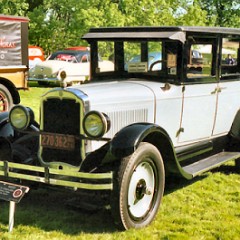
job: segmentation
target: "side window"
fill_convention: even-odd
[[[239,57],[240,51],[240,40],[224,38],[223,41],[221,52],[222,52],[221,69],[221,71],[222,77],[234,74],[240,74],[240,70],[239,66],[240,66],[239,60],[240,56]]]
[[[213,62],[213,45],[211,44],[204,44],[198,43],[200,44],[191,44],[188,53],[187,75],[188,78],[192,78],[207,77],[214,75],[212,67],[213,67],[212,60]]]
[[[98,68],[96,69],[96,73],[107,72],[113,72],[114,70],[114,61],[115,57],[114,52],[114,43],[110,41],[99,41],[98,44]]]
[[[150,72],[158,71],[162,70],[162,43],[160,42],[124,42],[124,60],[125,64],[124,67],[125,71],[127,71],[131,73],[138,72],[147,72],[152,71]]]

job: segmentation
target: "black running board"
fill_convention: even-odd
[[[236,160],[234,159],[240,158],[240,152],[221,152],[217,154],[212,156],[198,161],[189,165],[183,167],[183,170],[194,177],[202,173],[217,167],[226,162],[232,160]]]

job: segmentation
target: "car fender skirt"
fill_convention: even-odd
[[[165,130],[158,126],[158,125],[146,123],[137,123],[128,126],[122,129],[115,135],[110,144],[110,151],[115,157],[120,158],[125,157],[133,153],[141,142],[150,134],[156,132],[160,132],[168,137],[170,142],[170,139],[168,135]]]

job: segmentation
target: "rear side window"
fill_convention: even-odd
[[[214,76],[213,65],[213,44],[210,44],[199,43],[195,44],[191,44],[188,53],[187,74],[187,78],[192,79],[196,78],[200,78]]]
[[[240,65],[239,61],[240,57],[240,41],[239,39],[229,38],[223,38],[221,51],[222,55],[221,66],[221,73],[222,79],[229,77],[227,76],[236,75],[240,75]]]

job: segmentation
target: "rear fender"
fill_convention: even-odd
[[[235,138],[240,138],[240,110],[239,110],[236,115],[233,122],[230,132],[230,135]]]

